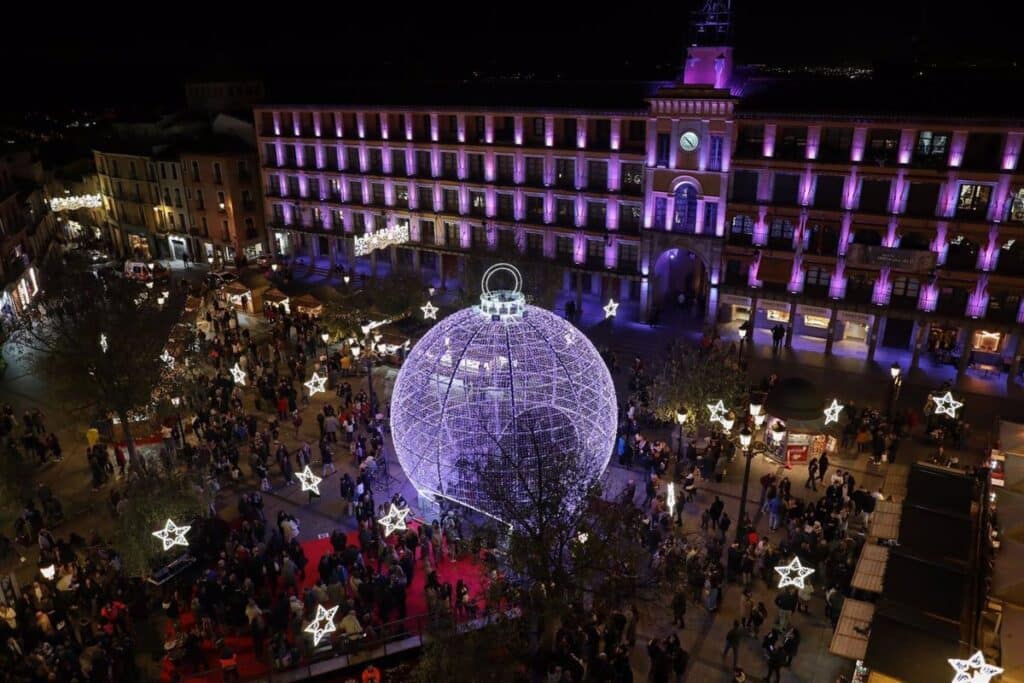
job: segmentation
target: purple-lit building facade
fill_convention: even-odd
[[[882,360],[879,347],[905,353],[904,370],[925,358],[949,364],[961,375],[973,364],[992,374],[1019,369],[1024,278],[1024,165],[1020,161],[1024,124],[949,117],[814,113],[814,87],[783,108],[734,77],[730,47],[691,47],[680,82],[652,84],[594,84],[604,99],[597,105],[562,92],[549,106],[507,104],[510,92],[475,105],[355,104],[262,106],[255,108],[271,247],[276,252],[381,275],[398,269],[416,271],[436,286],[453,286],[469,258],[540,259],[563,269],[566,298],[623,301],[626,314],[641,320],[677,305],[679,293],[702,302],[707,317],[727,331],[753,316],[754,343],[761,343],[773,324],[787,327],[786,345]],[[353,259],[351,236],[405,221],[410,227],[411,242]],[[353,102],[385,101],[349,94]]]

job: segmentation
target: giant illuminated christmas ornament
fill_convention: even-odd
[[[338,606],[326,609],[318,603],[316,617],[303,631],[312,634],[314,647],[318,646],[323,638],[329,633],[337,631],[333,619],[338,610]]]
[[[188,546],[188,541],[184,538],[191,526],[177,526],[171,519],[167,519],[164,529],[151,533],[162,541],[164,551],[168,550],[175,545]]]
[[[791,585],[799,589],[805,588],[805,579],[816,571],[812,568],[803,567],[798,557],[794,556],[790,563],[774,567],[774,571],[780,575],[779,589]]]
[[[962,407],[964,403],[955,400],[948,390],[944,396],[932,397],[935,407],[935,414],[938,415],[946,414],[952,418],[956,418],[956,413],[958,409]]]
[[[824,409],[825,419],[825,425],[838,422],[839,418],[839,413],[845,408],[834,398],[830,406]]]
[[[409,507],[400,507],[391,502],[388,513],[379,519],[378,523],[384,526],[383,536],[386,538],[396,531],[403,531],[407,529],[406,518],[410,513]]]
[[[412,348],[397,377],[391,405],[391,424],[397,456],[403,469],[420,494],[432,499],[445,498],[502,520],[496,504],[485,491],[505,490],[511,494],[502,501],[527,504],[532,486],[544,475],[580,482],[601,476],[609,461],[616,433],[617,404],[614,386],[604,361],[588,339],[558,315],[526,303],[519,273],[511,264],[496,264],[485,273],[479,305],[459,311],[441,320]],[[491,289],[490,282],[499,274],[510,275],[515,281],[510,289]],[[577,510],[579,501],[569,502],[566,507]],[[489,486],[480,486],[484,473]]]
[[[237,362],[230,370],[232,376],[235,383],[245,386],[246,382],[246,374],[244,370],[240,368],[239,364]]]
[[[309,391],[309,396],[311,397],[316,394],[324,392],[327,379],[327,377],[320,377],[316,371],[312,375],[310,380],[304,383],[304,385]]]
[[[309,491],[316,496],[320,496],[319,485],[322,481],[322,478],[317,476],[313,473],[307,464],[303,471],[296,473],[296,477],[299,479],[301,486],[301,491]]]
[[[979,650],[973,656],[966,660],[949,658],[948,662],[954,669],[956,673],[951,683],[988,683],[994,677],[1003,673],[1003,668],[986,663],[983,653]]]

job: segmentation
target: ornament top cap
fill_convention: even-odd
[[[502,320],[519,319],[523,317],[526,307],[525,297],[522,293],[522,275],[514,265],[507,263],[498,263],[489,267],[482,277],[480,303],[479,310],[494,320]],[[497,273],[505,272],[511,274],[513,278],[513,285],[511,289],[491,289],[490,281]]]

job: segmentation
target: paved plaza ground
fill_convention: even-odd
[[[56,531],[60,535],[112,528],[106,502],[110,487],[93,494],[84,454],[88,412],[70,410],[22,361],[7,352],[10,365],[0,389],[0,402],[10,403],[19,415],[24,409],[41,408],[48,427],[60,436],[66,457],[62,463],[46,465],[38,477],[62,499],[69,519]],[[786,350],[774,358],[769,345],[758,340],[746,352],[752,382],[772,371],[782,377],[798,374],[818,384],[827,396],[883,408],[888,398],[888,360],[882,351],[875,362]],[[624,369],[637,354],[653,373],[666,346],[674,339],[698,340],[704,321],[679,311],[665,317],[664,324],[657,327],[617,320],[610,325],[597,315],[601,302],[587,300],[581,325],[598,347],[607,346],[615,350]],[[687,681],[729,681],[732,669],[721,656],[725,634],[739,612],[739,587],[727,584],[720,608],[712,614],[695,604],[687,609],[686,628],[678,632],[684,648],[691,653]],[[783,681],[831,682],[852,670],[853,663],[827,653],[832,630],[824,613],[823,590],[820,586],[808,614],[797,614],[793,620],[802,634],[800,650],[792,669],[783,670]],[[1019,419],[1023,413],[1019,387],[982,382],[970,377],[958,388],[965,402],[964,416],[973,426],[972,439],[959,455],[962,463],[979,462],[998,416]],[[307,539],[336,528],[352,529],[354,521],[344,517],[338,493],[339,472],[322,482],[323,497],[311,504],[295,484],[266,496],[268,519],[284,508],[302,521],[302,536]],[[672,633],[669,589],[648,591],[637,603],[642,615],[632,659],[637,680],[645,680],[648,669],[645,641]],[[722,482],[703,483],[696,500],[686,506],[684,532],[697,531],[700,512],[718,495],[725,501],[728,514],[736,520],[743,475],[740,459],[729,467]],[[850,471],[871,490],[881,484],[887,465],[868,465],[867,457],[844,454],[834,460],[832,467]],[[926,393],[938,384],[935,376],[921,370],[907,376],[898,406],[922,409]],[[767,669],[758,640],[747,638],[740,647],[740,664],[758,681]],[[323,290],[339,283],[314,270],[288,284],[289,293]],[[757,456],[752,465],[749,509],[756,509],[760,478],[766,471],[783,471],[776,463]],[[315,444],[318,437],[314,412],[334,394],[316,396],[308,407],[300,437]],[[933,451],[916,433],[913,442],[900,447],[901,462],[931,458]],[[642,480],[643,472],[626,470],[613,463],[607,475],[610,492],[618,493],[630,478]],[[392,456],[390,470],[394,484],[416,508],[416,496]],[[769,618],[774,617],[774,589],[756,580],[754,597],[769,606]],[[2,569],[27,574],[34,565],[34,550],[19,569],[16,557]],[[225,491],[220,500],[225,516],[234,516],[236,497]],[[615,378],[621,401],[627,396],[628,370],[621,371]],[[242,278],[255,287],[266,287],[266,279],[256,272],[246,272]],[[804,471],[791,473],[795,495],[803,495]],[[174,271],[174,277],[199,281],[202,273]],[[348,457],[335,457],[340,471],[354,471]],[[755,519],[759,533],[768,534],[766,518]],[[670,439],[672,434],[644,431],[655,439]],[[354,388],[366,383],[365,377],[351,379]],[[289,439],[293,430],[283,427],[282,438]],[[1,520],[9,533],[10,519]]]

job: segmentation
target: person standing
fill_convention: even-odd
[[[724,659],[731,649],[733,657],[733,668],[738,667],[738,648],[743,632],[739,620],[734,620],[732,628],[726,633],[725,640],[725,645],[722,654]]]
[[[672,624],[677,625],[680,629],[685,628],[686,598],[684,590],[677,590],[674,595],[671,605],[673,613],[673,619]]]
[[[805,488],[809,488],[813,491],[816,491],[816,479],[818,467],[818,462],[817,458],[811,458],[808,464],[808,477],[805,483]]]
[[[829,466],[829,460],[827,454],[823,453],[820,458],[818,462],[818,481],[824,483],[824,479]]]

